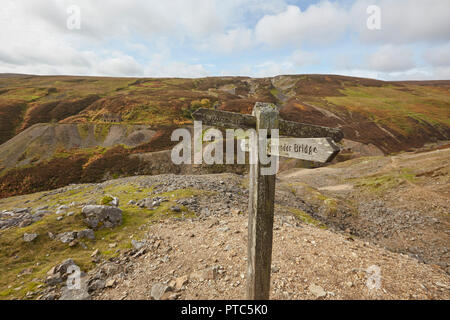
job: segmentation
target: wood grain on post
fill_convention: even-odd
[[[204,125],[209,125],[221,127],[246,129],[249,128],[256,128],[256,120],[254,116],[250,115],[218,110],[213,110],[204,108],[200,108],[193,113],[193,118],[198,121],[202,121]],[[330,137],[336,142],[341,141],[344,137],[343,132],[339,129],[301,123],[279,119],[279,130],[280,135],[304,138],[315,138]]]
[[[266,165],[260,164],[259,157],[255,164],[250,164],[249,199],[248,242],[247,292],[247,299],[256,300],[265,300],[269,299],[272,250],[274,210],[275,182],[275,175],[261,175],[261,167],[270,167],[270,163]],[[256,130],[258,134],[260,129],[267,129],[270,136],[270,129],[278,129],[279,123],[277,107],[273,104],[261,103],[256,103],[252,114],[256,117]],[[259,142],[255,146],[259,156]]]

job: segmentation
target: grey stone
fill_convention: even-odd
[[[80,287],[79,289],[71,289],[66,286],[62,288],[61,293],[59,300],[91,300],[91,296],[88,291],[87,286],[86,279],[82,277]]]
[[[16,214],[23,213],[28,213],[30,209],[28,208],[18,208],[13,210],[15,214],[16,212]]]
[[[63,243],[69,243],[76,239],[77,237],[77,232],[71,231],[73,232],[67,232],[59,234],[55,237]]]
[[[42,300],[55,300],[57,297],[55,293],[48,293],[44,295],[43,295],[41,299]]]
[[[111,288],[115,286],[116,284],[116,280],[114,279],[108,279],[105,284],[107,288]]]
[[[218,231],[222,232],[226,232],[230,230],[230,228],[226,226],[222,227],[221,227],[217,229]]]
[[[47,214],[50,214],[51,212],[52,211],[44,210],[37,210],[34,214],[38,216],[43,216]]]
[[[96,279],[92,281],[89,284],[88,288],[88,292],[91,292],[101,290],[105,288],[106,284],[104,280],[100,279]]]
[[[38,234],[34,233],[30,234],[26,233],[23,236],[23,240],[26,242],[30,242],[34,240],[38,237]]]
[[[86,224],[91,228],[95,230],[105,227],[108,228],[113,228],[122,224],[122,210],[118,208],[109,206],[93,205],[88,205],[82,208],[82,213],[85,219]]]
[[[102,267],[101,272],[107,277],[108,277],[112,276],[116,274],[120,271],[120,267],[117,265],[113,263],[108,263]]]
[[[117,207],[119,206],[119,198],[115,197],[111,197],[114,199],[110,202],[110,205]]]
[[[140,241],[132,240],[131,243],[132,245],[135,250],[139,250],[145,246],[146,242],[144,241]]]
[[[310,284],[312,285],[309,285],[308,289],[312,295],[313,294],[316,298],[321,298],[326,296],[326,294],[327,294],[323,288],[314,284]]]
[[[77,238],[81,239],[84,238],[90,239],[93,240],[95,239],[95,235],[93,230],[91,229],[84,229],[86,230],[78,231],[77,234]]]
[[[166,202],[168,201],[167,198],[160,197],[156,197],[154,198],[146,198],[141,200],[136,203],[136,205],[142,208],[146,208],[151,209],[158,207],[159,207],[162,202]]]
[[[58,273],[62,276],[65,277],[67,274],[69,266],[73,266],[77,267],[78,266],[74,263],[73,259],[70,258],[65,260],[64,261],[54,268],[54,273]]]
[[[30,219],[26,219],[22,221],[21,221],[18,226],[20,228],[26,227],[32,224],[34,222]]]
[[[45,283],[46,283],[50,286],[54,286],[62,282],[63,281],[59,273],[51,275],[46,278]]]
[[[157,283],[153,285],[151,291],[151,298],[155,300],[160,300],[165,293],[173,290],[172,289],[170,286],[161,283]]]

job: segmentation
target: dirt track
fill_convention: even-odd
[[[307,225],[298,223],[290,217],[277,217],[275,225],[274,238],[271,299],[450,299],[449,277],[444,271],[429,265],[419,263],[416,259],[390,252],[366,242]],[[123,277],[117,276],[117,288],[104,290],[96,299],[149,299],[152,286],[156,283],[170,283],[178,278],[185,276],[190,277],[189,282],[177,294],[177,299],[245,299],[246,249],[247,237],[246,216],[231,216],[211,217],[201,221],[171,221],[150,227],[148,233],[150,239],[159,239],[159,249],[150,249],[148,254],[134,260],[130,267],[132,271]],[[373,273],[366,271],[373,265],[380,267],[380,289],[368,289],[367,282]],[[320,286],[327,294],[323,297],[317,297],[309,289],[311,285]],[[215,277],[207,278],[208,270],[216,266],[218,272]],[[197,273],[205,273],[205,280],[197,279]]]
[[[294,170],[280,174],[279,189],[293,192],[295,197],[305,199],[313,216],[331,226],[395,251],[408,254],[424,262],[436,264],[449,271],[450,258],[448,250],[450,223],[448,212],[450,212],[450,148],[422,153],[406,153],[390,157],[375,157],[349,161],[329,167],[312,170]]]
[[[449,175],[450,149],[422,153],[409,153],[391,157],[379,157],[355,160],[330,167],[311,170],[294,169],[277,176],[276,215],[274,237],[272,288],[271,299],[449,299],[450,293],[449,261],[448,253],[449,233]],[[194,221],[170,221],[149,228],[148,236],[161,240],[161,246],[138,260],[129,276],[119,280],[117,288],[104,291],[97,299],[148,299],[153,285],[159,282],[173,284],[175,279],[185,276],[192,279],[185,288],[171,296],[181,299],[245,299],[247,222],[245,215],[233,215],[226,211],[217,216],[203,217]],[[293,218],[290,208],[299,208],[329,226],[331,230],[324,230]],[[379,290],[368,289],[367,282],[371,274],[367,269],[375,265],[381,269],[381,286]],[[214,266],[219,271],[216,277],[200,281],[195,278],[198,273],[206,272]],[[325,292],[324,296],[317,296],[311,291],[314,286],[320,286]],[[380,177],[383,183],[372,185],[368,183]],[[214,198],[210,207],[213,213],[218,200]]]

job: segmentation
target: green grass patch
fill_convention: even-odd
[[[23,101],[32,102],[47,95],[47,88],[37,87],[18,87],[20,88],[15,88],[8,91],[2,95],[2,99],[25,100]]]
[[[83,140],[87,138],[89,136],[91,124],[81,123],[76,125],[80,136]]]
[[[329,197],[317,192],[315,196],[316,198],[317,199],[321,201],[328,207],[333,210],[337,210],[338,203],[337,199],[336,199]]]
[[[173,109],[168,107],[162,107],[155,103],[156,104],[143,104],[135,106],[128,111],[122,115],[123,120],[128,122],[135,123],[150,123],[155,126],[160,125],[164,125],[171,124],[174,119],[180,116],[180,113]]]
[[[286,209],[290,212],[298,219],[302,221],[307,224],[312,225],[321,229],[327,229],[326,225],[323,224],[323,223],[316,219],[312,217],[307,213],[300,209],[296,208],[288,207],[283,207]]]
[[[102,142],[105,140],[109,133],[110,132],[111,124],[96,124],[94,130],[94,134],[97,141],[101,141]]]
[[[349,180],[356,186],[374,193],[381,193],[396,187],[405,182],[406,180],[411,182],[415,181],[416,177],[412,170],[405,168],[403,168],[400,170],[384,174],[378,174],[365,177],[361,178],[351,179]]]
[[[113,200],[114,199],[110,196],[107,196],[103,197],[100,203],[102,205],[109,205]]]
[[[57,215],[53,214],[45,217],[40,221],[24,228],[14,228],[0,231],[0,264],[2,271],[0,278],[0,299],[24,299],[27,292],[36,290],[37,286],[43,284],[47,271],[67,258],[72,258],[81,269],[86,272],[95,266],[90,257],[93,250],[98,249],[106,259],[120,254],[120,250],[125,250],[131,248],[131,239],[139,239],[145,236],[146,229],[141,226],[152,224],[171,217],[194,217],[195,213],[188,211],[185,207],[178,205],[182,212],[173,212],[170,208],[176,204],[176,200],[210,192],[193,189],[181,189],[163,193],[157,196],[167,197],[168,202],[164,202],[154,210],[144,209],[128,204],[129,200],[136,200],[149,197],[154,187],[145,188],[129,183],[118,182],[100,189],[97,185],[87,185],[78,189],[64,192],[60,194],[48,195],[44,192],[30,195],[1,199],[0,206],[6,210],[24,206],[23,201],[29,201],[27,205],[34,208],[44,205],[49,205],[51,210],[62,204],[68,205],[73,202],[100,201],[105,193],[112,194],[120,199],[120,207],[123,211],[123,224],[117,228],[99,230],[95,232],[96,240],[82,239],[89,249],[84,249],[79,245],[71,248],[66,244],[49,238],[48,232],[55,234],[86,229],[80,208],[71,208],[66,211],[75,211],[74,215],[70,217],[65,216],[63,220],[57,221]],[[34,241],[29,244],[23,241],[23,233],[36,233],[40,236]],[[29,274],[22,272],[28,270]],[[114,243],[114,247],[109,246]]]
[[[278,98],[279,92],[279,90],[275,88],[274,88],[270,90],[271,95],[275,97],[276,98]]]
[[[441,124],[448,126],[450,122],[448,107],[450,100],[448,93],[443,90],[431,88],[428,92],[423,87],[414,86],[410,86],[408,90],[401,90],[405,88],[390,85],[379,87],[348,87],[339,91],[345,96],[338,96],[326,97],[325,100],[333,105],[343,106],[351,113],[352,111],[361,112],[374,121],[385,126],[396,130],[406,135],[411,134],[427,123],[432,125]]]

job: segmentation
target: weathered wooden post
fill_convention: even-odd
[[[271,164],[262,164],[259,158],[260,152],[267,152],[265,145],[260,146],[259,142],[261,129],[266,129],[269,139],[272,129],[278,129],[279,124],[277,107],[273,104],[261,103],[257,103],[254,108],[253,114],[256,118],[256,142],[252,147],[256,149],[251,151],[257,154],[257,161],[250,165],[249,198],[248,239],[247,293],[247,298],[254,300],[264,300],[269,299],[272,250],[274,208],[275,186],[275,173],[271,175],[261,175],[261,169],[265,167],[270,167]],[[263,150],[259,150],[262,146]]]
[[[208,125],[248,129],[256,129],[256,143],[243,148],[256,155],[250,166],[249,197],[248,244],[247,290],[247,299],[264,300],[269,299],[273,232],[275,179],[276,171],[269,175],[261,173],[264,171],[273,171],[273,161],[279,159],[272,159],[267,164],[261,163],[260,154],[266,155],[282,156],[320,162],[330,162],[337,154],[340,148],[333,142],[339,142],[343,137],[342,131],[338,129],[311,125],[279,119],[278,108],[274,104],[257,102],[254,107],[253,115],[241,114],[218,110],[198,109],[193,114],[194,119]],[[293,136],[298,138],[281,138],[275,137],[275,150],[266,148],[271,144],[263,145],[259,142],[260,130],[266,130],[270,139],[271,129],[279,129],[279,133],[288,136]]]

